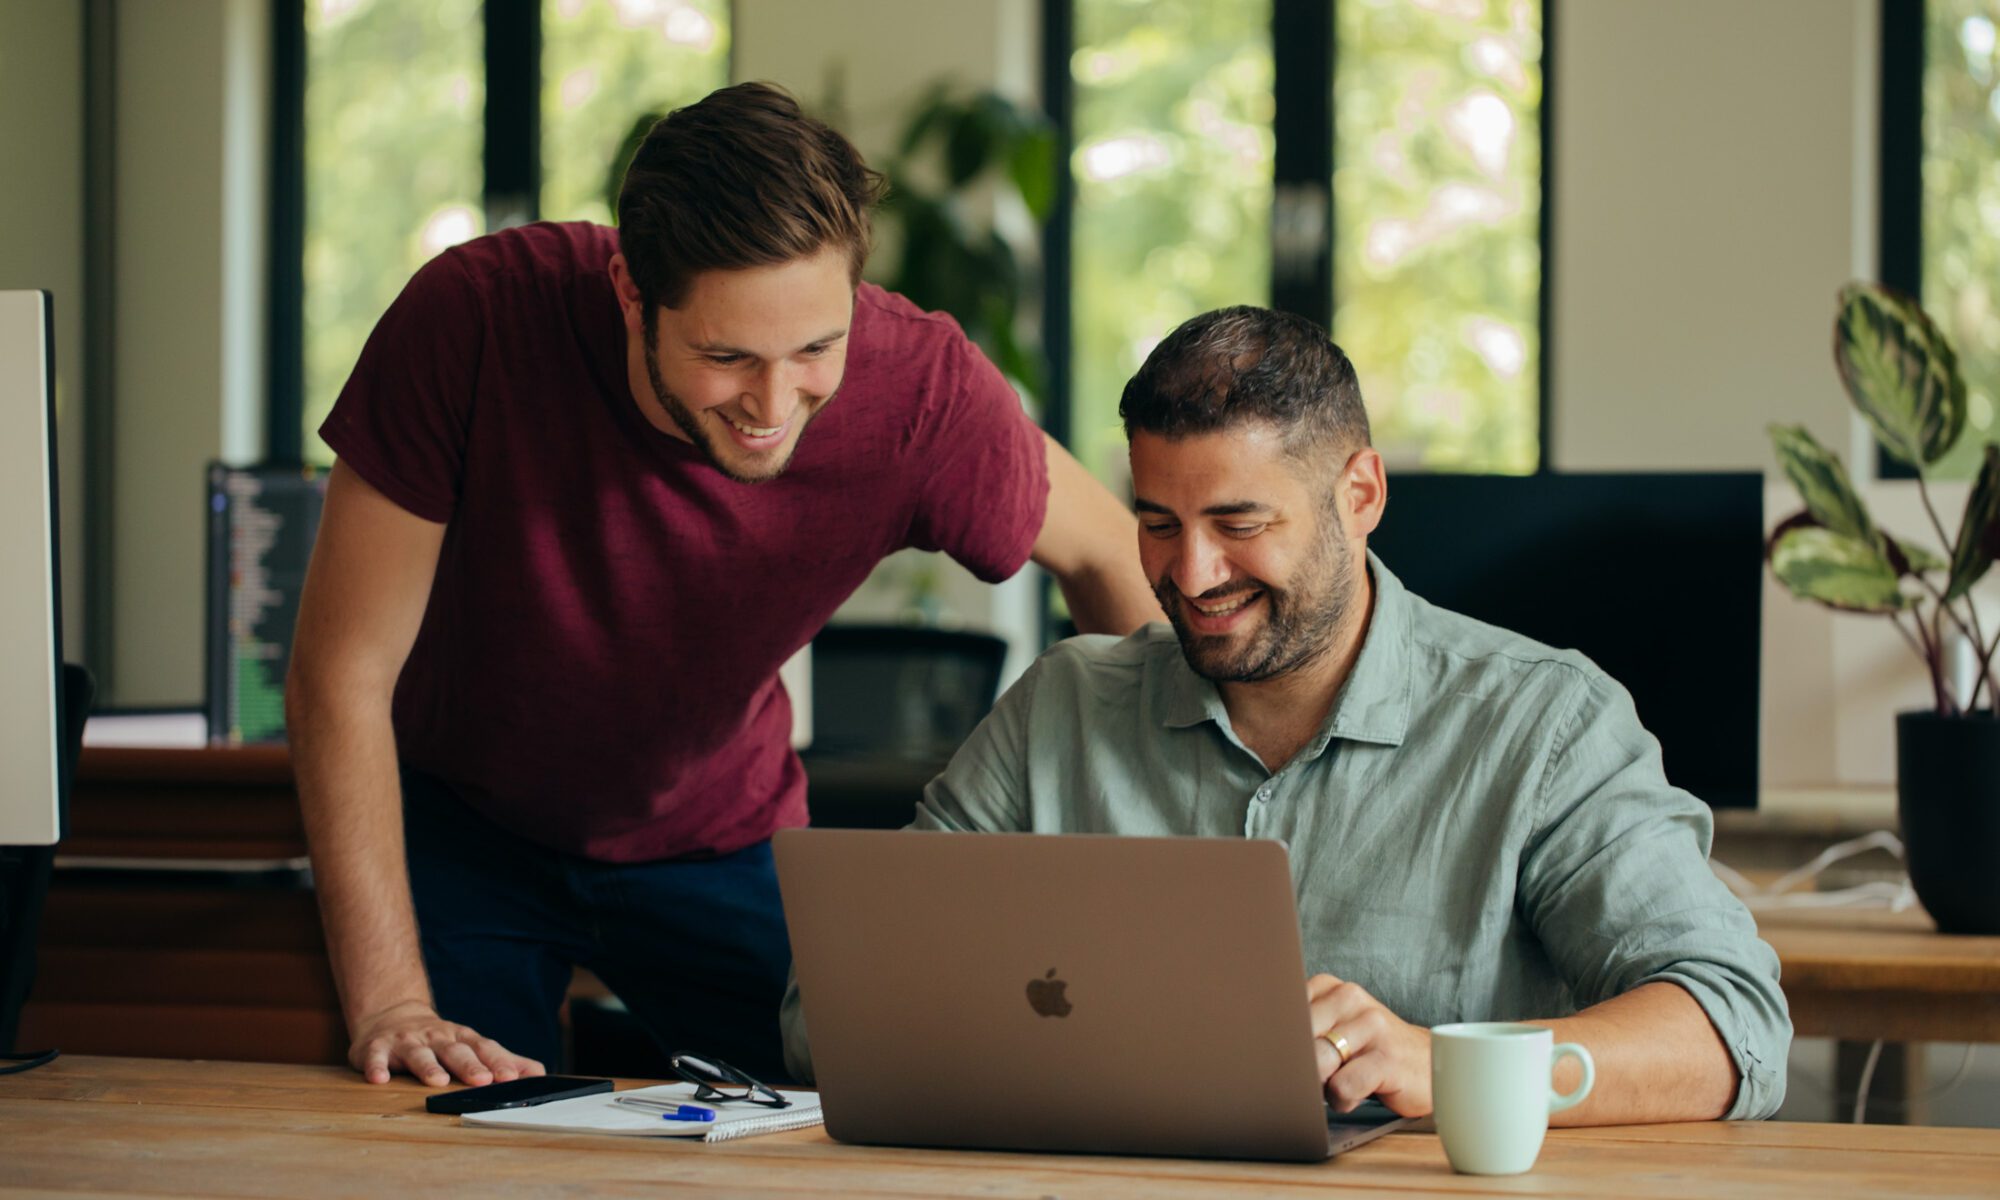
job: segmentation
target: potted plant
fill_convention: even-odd
[[[1932,500],[1927,472],[1959,441],[1966,423],[1966,388],[1950,343],[1914,299],[1878,285],[1854,283],[1841,290],[1834,339],[1834,357],[1847,394],[1885,452],[1911,467],[1941,554],[1876,526],[1838,459],[1801,427],[1773,426],[1770,431],[1779,462],[1804,499],[1805,510],[1779,524],[1766,547],[1773,574],[1794,594],[1839,610],[1879,614],[1891,621],[1928,667],[1933,705],[1897,714],[1898,805],[1912,886],[1942,932],[2000,932],[2000,722],[1994,716],[2000,693],[1992,668],[2000,629],[1990,639],[1969,596],[2000,550],[2000,447],[1989,442],[1955,534],[1946,528]],[[1974,661],[1970,685],[1953,686],[1953,647],[1969,648]]]

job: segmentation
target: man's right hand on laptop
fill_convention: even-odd
[[[1315,1039],[1315,1053],[1328,1103],[1341,1113],[1351,1112],[1372,1095],[1402,1117],[1428,1116],[1432,1109],[1429,1030],[1405,1022],[1359,985],[1323,973],[1310,978],[1306,983]]]

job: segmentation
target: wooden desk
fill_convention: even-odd
[[[1534,1173],[1500,1180],[1454,1175],[1434,1135],[1395,1134],[1323,1164],[1306,1165],[886,1149],[840,1145],[816,1129],[716,1145],[469,1128],[422,1111],[423,1089],[405,1081],[371,1088],[340,1068],[67,1057],[44,1069],[0,1080],[1,1196],[370,1195],[656,1195],[662,1185],[688,1185],[727,1194],[787,1192],[825,1197],[964,1194],[1031,1197],[1220,1197],[1330,1190],[1375,1194],[1524,1195],[1667,1197],[1749,1195],[1768,1197],[1992,1196],[2000,1187],[2000,1131],[1757,1123],[1615,1128],[1551,1132]]]
[[[2000,938],[1939,934],[1920,908],[1898,913],[1877,910],[1797,909],[1759,912],[1759,930],[1779,953],[1783,983],[1797,1034],[1855,1041],[1928,1042],[2000,1042]]]

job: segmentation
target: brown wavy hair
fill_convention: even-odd
[[[724,88],[659,120],[645,136],[627,170],[616,205],[620,247],[648,310],[679,306],[698,273],[786,263],[834,245],[846,249],[856,283],[871,245],[870,211],[884,193],[884,180],[841,133],[803,113],[795,99],[778,86],[752,82]]]

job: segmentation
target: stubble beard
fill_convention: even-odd
[[[1154,586],[1156,597],[1175,631],[1190,669],[1215,683],[1255,683],[1277,678],[1309,665],[1331,649],[1352,606],[1355,574],[1354,556],[1347,545],[1337,514],[1329,514],[1327,531],[1289,589],[1281,589],[1256,580],[1202,596],[1209,601],[1262,587],[1267,610],[1263,624],[1247,638],[1198,634],[1188,626],[1183,612],[1187,600],[1165,575]]]
[[[719,454],[712,434],[696,413],[667,386],[659,364],[658,351],[658,334],[649,322],[642,347],[648,380],[660,409],[689,439],[710,465],[734,482],[752,484],[772,482],[785,472],[808,425],[831,400],[831,396],[805,413],[800,429],[789,447],[771,469],[762,473],[746,474],[733,466]]]

